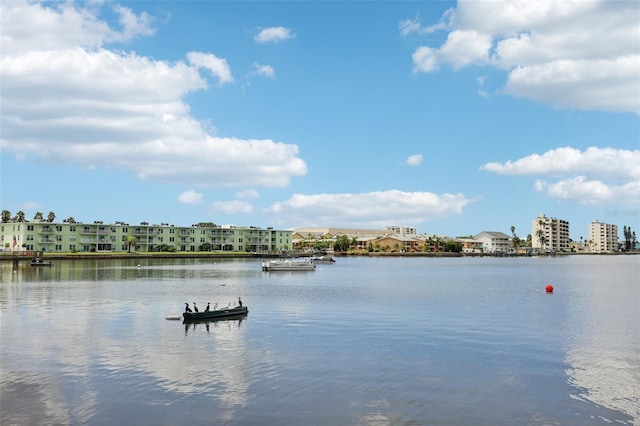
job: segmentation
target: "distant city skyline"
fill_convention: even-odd
[[[370,2],[38,2],[0,0],[0,117],[1,181],[0,208],[32,218],[37,211],[84,221],[193,224],[199,222],[292,229],[311,226],[379,229],[390,225],[415,227],[421,234],[456,236],[495,230],[509,234],[512,225],[521,239],[531,232],[531,220],[540,214],[568,221],[573,241],[586,237],[592,220],[640,229],[640,6],[637,1],[539,2],[502,1]]]

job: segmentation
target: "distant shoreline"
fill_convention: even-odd
[[[306,254],[296,254],[288,255],[268,253],[244,253],[236,252],[232,253],[214,252],[183,252],[177,253],[161,252],[155,253],[150,252],[146,253],[44,253],[44,259],[48,261],[55,260],[122,259],[183,259],[187,258],[208,259],[236,258],[245,259],[258,259],[280,257],[310,257]],[[498,254],[482,253],[423,252],[400,253],[378,252],[369,252],[365,253],[335,253],[331,256],[338,257],[422,257],[445,258],[474,257],[548,257],[549,255]],[[0,252],[0,261],[10,262],[17,258],[21,261],[30,261],[33,257],[33,252]],[[636,252],[590,253],[572,252],[574,253],[556,253],[555,256],[582,255],[631,255],[640,254]]]

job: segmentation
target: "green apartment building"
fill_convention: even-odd
[[[79,223],[55,223],[37,220],[25,222],[5,222],[0,224],[0,248],[4,251],[42,251],[55,253],[60,252],[153,252],[162,251],[191,252],[202,251],[205,246],[207,250],[218,251],[283,252],[292,250],[292,231],[276,230],[272,228],[262,229],[258,227],[216,226],[200,226],[180,227],[168,224],[152,225],[144,222],[139,225],[131,225],[120,222],[108,224],[98,221],[91,224]],[[135,241],[130,247],[129,241]]]

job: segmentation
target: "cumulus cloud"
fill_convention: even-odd
[[[153,18],[144,12],[136,16],[130,9],[117,4],[112,4],[112,9],[119,17],[120,28],[113,28],[96,16],[96,11],[91,2],[76,4],[72,2],[52,2],[49,7],[43,7],[32,2],[4,1],[2,5],[2,15],[0,13],[2,54],[7,56],[37,49],[42,51],[71,49],[79,47],[91,49],[98,48],[109,42],[124,42],[140,36],[150,36],[156,31],[152,26]]]
[[[319,194],[313,195],[295,194],[286,201],[275,203],[266,209],[267,213],[274,214],[275,222],[297,226],[322,226],[330,223],[336,226],[366,226],[379,227],[398,222],[411,223],[420,223],[434,218],[445,217],[462,213],[463,208],[473,200],[467,198],[462,194],[437,194],[426,192],[404,192],[395,190],[354,194],[349,193],[337,194]]]
[[[460,1],[455,9],[448,10],[438,24],[423,28],[418,20],[401,21],[399,28],[402,35],[413,33],[424,34],[444,29],[449,31],[446,41],[439,46],[418,46],[412,55],[414,72],[434,72],[444,65],[457,69],[471,65],[493,66],[506,72],[505,94],[532,99],[561,108],[568,108],[640,113],[640,53],[640,9],[635,1],[609,1],[603,0],[569,1],[542,0],[533,2],[524,0],[510,0],[500,1],[480,0],[476,1]]]
[[[406,161],[405,164],[411,166],[415,166],[420,165],[423,161],[423,155],[421,154],[416,154],[409,156]]]
[[[296,37],[295,36],[290,29],[280,26],[278,27],[272,27],[263,29],[253,38],[256,42],[261,44],[268,43],[275,43],[283,41],[289,39]]]
[[[562,175],[580,173],[584,173],[590,176],[612,179],[640,180],[640,150],[631,151],[622,149],[590,147],[583,151],[570,147],[562,147],[545,152],[541,155],[537,154],[532,154],[514,161],[508,161],[504,163],[493,162],[482,165],[480,169],[506,175]]]
[[[589,180],[583,176],[563,180],[553,183],[549,183],[543,180],[536,180],[534,187],[537,191],[545,192],[551,197],[557,199],[575,201],[582,204],[593,205],[619,205],[633,207],[637,207],[640,203],[640,181],[630,182],[620,185],[613,185],[596,180]]]
[[[543,179],[535,180],[534,189],[545,193],[552,198],[576,201],[585,204],[603,204],[640,205],[640,150],[631,151],[622,149],[590,147],[584,151],[569,147],[564,147],[548,151],[542,154],[532,154],[514,161],[508,161],[504,163],[492,162],[481,166],[481,170],[489,171],[504,175],[534,175],[560,178],[557,182],[550,183]]]
[[[182,192],[178,197],[178,201],[181,203],[186,204],[198,204],[202,202],[203,198],[203,194],[201,193],[196,192],[192,190]]]
[[[166,62],[124,51],[107,49],[106,45],[119,34],[120,39],[151,34],[148,24],[153,21],[145,15],[132,16],[119,7],[123,30],[112,30],[99,16],[100,4],[82,9],[70,3],[5,2],[2,6],[0,33],[3,48],[0,57],[0,78],[2,82],[1,149],[27,161],[33,160],[58,164],[76,164],[86,168],[109,167],[130,171],[142,179],[189,185],[196,183],[203,186],[218,187],[262,186],[269,187],[286,186],[294,176],[302,176],[308,171],[296,145],[265,139],[213,136],[207,132],[211,126],[194,118],[183,99],[188,93],[209,88],[207,80],[200,72],[202,68],[213,74],[221,85],[231,83],[233,78],[226,60],[211,53],[187,52],[185,61]]]

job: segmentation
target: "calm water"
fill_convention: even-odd
[[[321,265],[313,272],[261,272],[259,261],[238,260],[58,261],[52,269],[23,266],[14,274],[10,263],[1,263],[0,302],[0,425],[107,425],[135,423],[163,425],[188,424],[197,425],[555,425],[640,424],[640,256],[571,256],[527,259],[338,258],[334,265]],[[180,321],[165,320],[165,316],[180,314],[185,302],[228,304],[241,296],[250,311],[247,319],[186,326]],[[544,287],[551,282],[556,290],[546,295]]]

